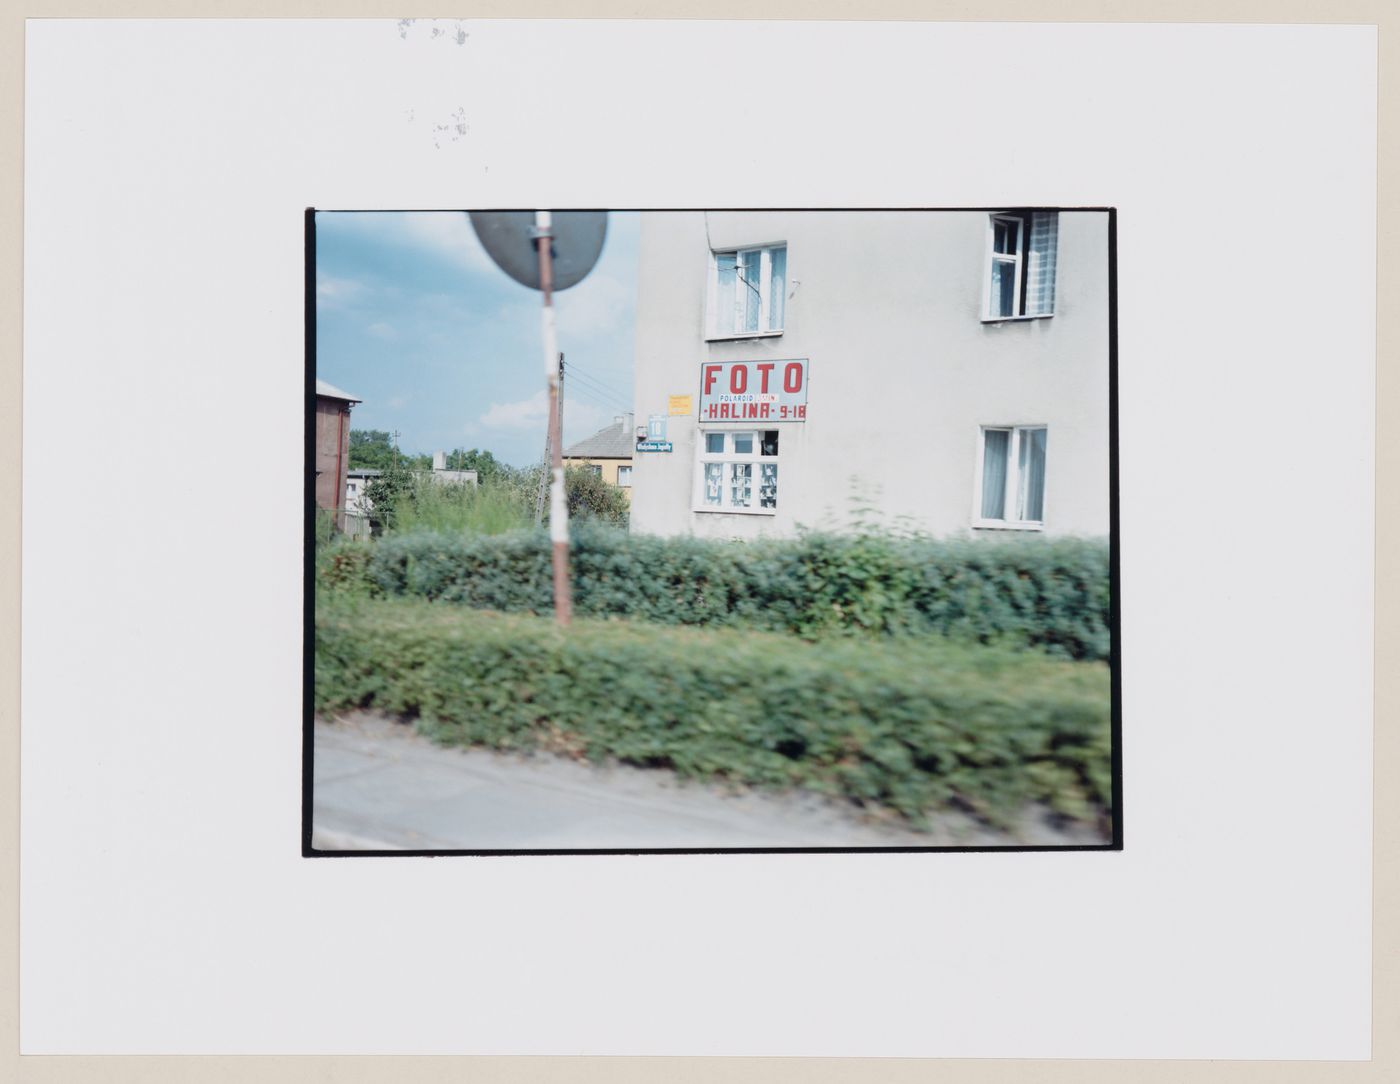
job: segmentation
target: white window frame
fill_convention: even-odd
[[[633,465],[629,464],[619,464],[617,476],[617,485],[621,488],[631,488],[632,484],[632,477]],[[623,471],[627,471],[627,480],[623,482]]]
[[[782,431],[778,429],[779,435],[779,455],[765,455],[761,453],[763,432],[776,430],[773,425],[759,428],[706,428],[698,431],[698,437],[692,508],[698,513],[773,516],[777,514],[777,507],[767,508],[760,506],[761,464],[781,465]],[[731,488],[731,474],[728,469],[723,472],[721,484],[721,504],[717,506],[705,502],[705,465],[719,462],[727,466],[749,464],[754,467],[750,483],[752,504],[749,508],[730,504]],[[734,437],[749,434],[753,439],[753,453],[748,454],[733,452]],[[726,446],[722,452],[711,453],[706,450],[707,437],[712,434],[723,434]],[[778,483],[781,487],[782,476],[780,471]]]
[[[748,339],[782,336],[784,328],[767,329],[770,315],[772,284],[772,253],[780,249],[786,252],[787,242],[775,242],[767,244],[715,250],[710,251],[707,284],[706,322],[706,341]],[[736,308],[727,324],[721,326],[717,309],[719,300],[719,257],[733,255],[736,259],[736,280],[743,253],[761,252],[759,276],[760,310],[758,331],[739,331],[734,329],[738,321],[737,310],[740,291],[736,289]],[[785,289],[790,276],[789,265],[784,280]],[[785,323],[787,310],[784,304],[783,317]]]
[[[1033,219],[1033,213],[997,212],[988,215],[985,246],[986,260],[983,275],[982,323],[993,323],[1046,319],[1052,317],[1054,312],[1026,314],[1025,309],[1025,278],[1029,257],[1028,248]],[[1013,295],[1015,311],[1010,315],[996,315],[991,308],[994,297],[992,287],[993,269],[998,262],[1014,262],[1016,268]],[[1017,223],[1017,252],[1013,255],[995,253],[995,229],[999,223]]]
[[[1044,423],[980,425],[977,431],[977,448],[973,491],[972,526],[978,529],[1032,531],[1043,531],[1048,517],[1049,485],[1048,425]],[[1019,489],[1020,457],[1020,444],[1023,432],[1042,430],[1046,432],[1046,472],[1040,520],[1022,520],[1011,518]],[[1007,472],[1003,506],[1003,519],[985,519],[982,514],[986,434],[991,431],[1011,433],[1007,451]]]

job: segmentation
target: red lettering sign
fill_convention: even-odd
[[[704,422],[804,421],[806,417],[808,359],[789,359],[774,361],[750,361],[701,362],[701,386],[699,416]]]

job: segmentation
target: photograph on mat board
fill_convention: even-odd
[[[1006,207],[969,209],[809,210],[307,211],[306,664],[303,850],[306,855],[696,851],[1119,849],[1122,845],[1116,626],[1115,214],[1107,208]]]

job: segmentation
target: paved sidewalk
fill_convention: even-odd
[[[325,850],[508,850],[805,847],[990,846],[1104,842],[1092,833],[1064,834],[1043,823],[1026,823],[1017,839],[989,831],[968,818],[948,816],[927,833],[861,819],[858,811],[814,795],[740,792],[682,781],[668,771],[583,764],[553,755],[520,756],[438,746],[403,724],[372,714],[358,713],[332,721],[315,721],[313,845]]]

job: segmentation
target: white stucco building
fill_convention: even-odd
[[[802,526],[841,529],[862,518],[943,535],[1016,531],[1104,536],[1109,533],[1109,214],[1105,211],[648,212],[642,216],[634,394],[639,424],[650,419],[654,451],[637,451],[633,477],[632,530],[738,538],[792,533]]]

